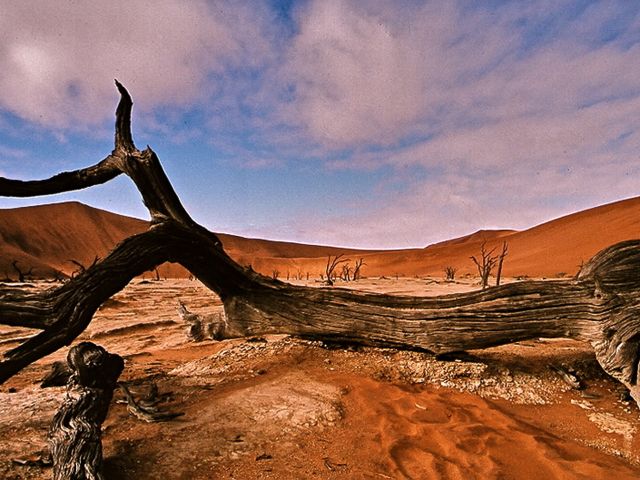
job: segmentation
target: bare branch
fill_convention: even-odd
[[[349,259],[341,259],[345,255],[341,254],[340,255],[336,255],[336,257],[332,259],[331,255],[328,256],[327,263],[325,269],[326,277],[326,281],[327,285],[332,286],[336,277],[335,269],[336,269],[338,265],[349,261]]]
[[[129,93],[125,87],[117,80],[114,81],[121,96],[120,101],[116,110],[115,141],[115,149],[116,151],[120,150],[125,153],[129,153],[137,150],[133,141],[131,131],[131,115],[133,102]]]
[[[486,240],[484,240],[481,245],[481,250],[479,259],[474,256],[469,257],[476,265],[481,281],[482,290],[488,286],[489,277],[497,261],[498,257],[492,255],[496,247],[495,247],[489,251],[486,250]]]
[[[454,267],[452,266],[448,266],[443,269],[445,274],[445,280],[450,282],[455,280],[455,275],[457,271],[458,270]],[[474,262],[478,262],[477,261],[474,256],[472,259]]]
[[[363,265],[366,265],[363,258],[361,258],[355,261],[355,263],[353,273],[353,280],[356,281],[360,279],[361,275],[360,271]]]
[[[502,246],[502,250],[498,258],[498,266],[496,276],[496,286],[499,286],[500,284],[504,260],[508,253],[508,242],[504,241]]]
[[[48,179],[27,181],[17,180],[0,177],[0,196],[21,197],[30,197],[54,194],[81,189],[104,183],[116,177],[122,173],[115,164],[114,158],[110,155],[96,165],[86,168],[69,172],[62,172]]]

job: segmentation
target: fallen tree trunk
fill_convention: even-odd
[[[0,180],[0,195],[27,196],[61,192],[98,184],[124,172],[135,182],[152,217],[152,224],[148,231],[125,240],[106,257],[58,289],[38,294],[28,294],[11,290],[0,291],[0,324],[42,329],[40,333],[6,354],[6,358],[0,365],[0,383],[30,363],[72,342],[87,326],[101,303],[120,290],[134,277],[166,261],[180,263],[222,299],[227,323],[220,333],[222,337],[284,333],[310,338],[403,348],[418,348],[438,353],[488,347],[537,337],[567,337],[591,342],[603,369],[627,386],[636,400],[640,402],[640,390],[637,385],[640,350],[640,325],[637,314],[640,308],[640,241],[626,241],[602,251],[584,266],[576,279],[546,282],[532,281],[503,285],[476,292],[429,298],[401,297],[336,289],[299,287],[262,276],[235,263],[224,251],[218,237],[193,221],[181,205],[154,152],[148,148],[142,152],[136,149],[130,134],[131,98],[120,84],[121,99],[116,115],[116,148],[107,158],[95,166],[76,172],[67,172],[43,181]]]

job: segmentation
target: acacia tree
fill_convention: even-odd
[[[342,265],[342,269],[341,274],[340,276],[343,281],[351,281],[351,274],[352,270],[351,266],[347,263],[346,263]]]
[[[590,342],[603,369],[627,386],[636,400],[640,400],[640,388],[637,383],[640,358],[640,280],[640,240],[625,241],[601,251],[585,264],[575,279],[565,279],[551,282],[527,281],[493,287],[474,292],[433,297],[402,297],[338,289],[321,289],[287,284],[258,274],[239,265],[226,254],[218,237],[194,221],[184,209],[151,147],[141,151],[135,147],[130,131],[131,97],[118,82],[121,99],[116,112],[115,147],[112,153],[95,165],[79,170],[61,173],[45,180],[24,181],[0,178],[0,194],[4,196],[29,197],[81,189],[104,183],[122,174],[129,176],[139,190],[151,216],[150,229],[124,240],[107,256],[68,282],[54,289],[35,293],[25,289],[0,286],[0,324],[38,329],[39,333],[4,354],[0,367],[0,383],[9,378],[31,363],[69,344],[84,331],[99,306],[137,276],[167,261],[181,264],[221,298],[227,320],[220,334],[221,338],[281,333],[310,338],[401,348],[416,348],[438,353],[489,347],[539,337],[568,337]]]
[[[356,259],[353,271],[353,276],[352,274],[353,281],[358,281],[361,277],[361,269],[363,265],[366,265],[363,258],[359,258],[361,259]]]
[[[341,255],[337,255],[332,259],[331,255],[328,256],[327,262],[325,268],[326,282],[328,286],[333,286],[335,280],[337,276],[336,271],[337,266],[341,264],[349,261],[349,259],[342,259],[343,254],[339,254]]]
[[[454,281],[457,270],[454,266],[448,266],[444,268],[445,278],[446,281]]]
[[[495,248],[487,252],[486,245],[486,240],[481,244],[479,257],[473,256],[470,257],[476,266],[481,280],[481,285],[482,289],[487,288],[490,274],[496,264],[498,257],[492,255],[495,249]]]

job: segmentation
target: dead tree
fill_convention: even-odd
[[[71,273],[72,278],[79,274],[80,274],[86,271],[85,267],[82,263],[78,261],[73,259],[69,259],[68,261],[73,264],[77,266],[78,268]]]
[[[446,281],[451,282],[455,280],[455,275],[457,271],[458,270],[454,267],[452,266],[448,266],[444,268],[445,278]]]
[[[67,276],[61,271],[56,269],[55,271],[54,269],[53,281],[56,282],[62,282],[66,280],[67,278]]]
[[[507,256],[508,252],[508,243],[504,240],[502,247],[501,253],[498,257],[498,263],[496,275],[496,286],[500,285],[501,278],[504,259]]]
[[[347,282],[351,281],[351,269],[350,264],[346,263],[342,265],[342,270],[340,276],[342,280]]]
[[[347,259],[342,259],[343,254],[339,254],[341,255],[337,255],[332,259],[332,255],[329,255],[327,261],[325,269],[326,279],[326,284],[333,287],[334,282],[337,277],[337,275],[335,271],[338,265],[350,261]]]
[[[486,239],[481,245],[480,257],[472,256],[470,257],[476,266],[481,280],[481,286],[484,290],[488,285],[489,277],[497,261],[498,256],[492,256],[495,248],[489,251],[486,248]]]
[[[18,280],[21,284],[25,282],[26,275],[27,276],[31,275],[33,271],[33,267],[32,267],[26,272],[23,271],[18,265],[18,261],[14,260],[11,265],[16,272],[18,276]]]
[[[360,258],[355,261],[352,278],[353,278],[353,281],[358,281],[361,277],[361,269],[363,265],[366,265],[363,258]]]
[[[69,259],[68,261],[78,267],[73,273],[72,271],[72,278],[76,276],[77,275],[84,273],[87,269],[84,264],[74,259]],[[93,261],[89,268],[93,267],[98,261],[100,257],[96,256],[95,256]]]
[[[90,342],[82,342],[70,349],[67,358],[67,365],[71,375],[67,384],[67,392],[60,408],[54,418],[49,435],[49,441],[53,465],[53,480],[95,480],[104,479],[102,472],[102,459],[101,428],[107,414],[119,376],[124,368],[124,361],[120,356],[108,353],[105,349]]]
[[[0,324],[38,329],[39,333],[5,354],[0,366],[0,383],[28,365],[70,343],[86,329],[98,307],[137,276],[167,261],[181,264],[221,298],[226,320],[221,337],[256,336],[272,333],[289,334],[307,338],[400,348],[422,349],[437,353],[483,348],[541,337],[566,337],[590,342],[603,369],[627,386],[636,400],[640,400],[638,373],[640,358],[640,240],[625,241],[601,251],[585,264],[576,278],[551,281],[526,281],[497,286],[469,293],[429,297],[394,296],[338,289],[325,289],[287,284],[243,269],[226,254],[218,237],[193,221],[181,204],[155,154],[150,148],[140,151],[134,145],[130,131],[131,98],[120,84],[121,100],[116,113],[115,150],[103,160],[88,168],[59,174],[46,180],[24,181],[0,178],[0,195],[26,197],[71,191],[103,183],[121,174],[129,176],[138,188],[152,218],[149,230],[125,239],[107,256],[83,273],[55,289],[37,292],[0,285]]]
[[[273,280],[277,280],[280,274],[279,270],[275,269],[273,269],[272,272],[272,278]]]

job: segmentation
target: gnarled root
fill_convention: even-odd
[[[70,349],[67,359],[68,365],[72,373],[67,385],[67,391],[62,405],[54,418],[49,435],[49,440],[53,464],[53,480],[104,480],[102,473],[102,457],[101,428],[108,411],[118,379],[124,367],[124,361],[120,356],[108,353],[105,349],[90,342],[82,342]]]

